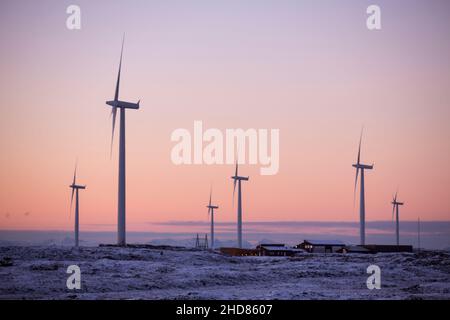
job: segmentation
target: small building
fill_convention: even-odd
[[[373,253],[385,253],[404,252],[413,252],[413,248],[412,245],[378,245],[372,244],[370,245],[364,245],[363,247],[369,250]]]
[[[349,245],[337,250],[338,253],[352,253],[363,254],[367,254],[372,253],[370,250],[362,246],[353,245]]]
[[[219,249],[222,254],[223,254],[231,256],[258,256],[259,254],[258,250],[254,249],[248,249],[229,247],[222,247]]]
[[[335,253],[345,247],[344,243],[338,240],[304,240],[301,244],[297,245],[296,248],[305,250],[306,251],[312,253]]]
[[[301,250],[294,248],[288,247],[284,244],[261,244],[256,247],[256,249],[259,253],[260,256],[292,256],[299,252],[301,252]]]
[[[413,252],[413,247],[410,245],[379,245],[372,244],[368,245],[349,245],[342,248],[337,251],[340,253],[356,253],[363,254],[368,253],[372,254],[381,253],[385,253],[408,252]]]

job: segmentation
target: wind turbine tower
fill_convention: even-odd
[[[420,245],[421,247],[420,240],[421,240],[420,237],[420,217],[418,217],[418,226],[417,224],[418,230],[417,228],[418,234],[418,250],[420,253]]]
[[[365,170],[373,170],[373,164],[371,165],[362,164],[360,161],[361,152],[362,132],[361,133],[357,159],[357,163],[352,165],[352,166],[356,168],[356,175],[355,180],[354,193],[356,193],[356,189],[358,180],[359,171],[361,171],[360,182],[360,244],[365,246],[365,203],[364,174]]]
[[[242,249],[242,197],[241,182],[244,181],[248,181],[249,177],[238,176],[238,164],[236,161],[236,164],[235,175],[230,178],[234,180],[233,195],[233,203],[234,201],[234,197],[236,186],[237,184],[238,186],[238,198],[237,217],[237,227],[238,247]]]
[[[392,218],[394,217],[394,213],[395,211],[396,219],[396,241],[398,247],[399,245],[399,206],[401,206],[405,204],[402,202],[398,202],[397,199],[397,191],[394,197],[393,196],[393,201],[390,203],[393,205]]]
[[[125,154],[125,109],[139,109],[139,101],[136,103],[132,103],[119,100],[119,93],[121,70],[124,41],[123,38],[120,59],[119,68],[114,99],[105,103],[112,107],[112,127],[111,150],[111,154],[113,143],[114,133],[116,116],[118,107],[120,110],[120,121],[119,144],[119,168],[118,191],[118,233],[117,244],[120,246],[126,246],[126,195]]]
[[[86,185],[77,185],[76,182],[76,172],[77,168],[75,167],[74,175],[72,184],[69,186],[72,190],[71,199],[71,203],[70,208],[72,208],[73,198],[75,193],[75,229],[74,227],[75,233],[75,247],[79,247],[79,190],[82,189],[86,189]]]
[[[214,249],[214,209],[218,209],[220,207],[213,205],[212,204],[212,190],[210,190],[210,194],[209,203],[207,207],[208,209],[208,215],[212,216],[211,217],[211,249]]]

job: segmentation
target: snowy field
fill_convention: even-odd
[[[450,253],[441,251],[429,251],[418,253],[364,255],[318,254],[305,254],[295,257],[228,257],[215,252],[170,248],[163,249],[99,247],[89,247],[77,249],[58,247],[0,247],[0,299],[450,299]],[[67,266],[77,264],[81,270],[82,290],[70,290],[66,288]],[[366,269],[371,263],[381,267],[381,290],[368,290],[366,284],[367,276]]]

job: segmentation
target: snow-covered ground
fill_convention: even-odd
[[[0,299],[227,299],[450,299],[450,253],[441,251],[415,253],[363,255],[319,254],[305,254],[295,257],[228,257],[215,252],[186,249],[164,249],[101,247],[89,247],[77,249],[51,246],[47,247],[0,247]],[[68,265],[78,265],[81,270],[82,290],[69,290],[66,286]],[[381,290],[369,290],[366,285],[368,265],[377,264],[381,269]]]

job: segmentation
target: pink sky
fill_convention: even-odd
[[[69,31],[65,25],[65,1],[2,1],[0,13],[0,35],[2,42],[0,73],[1,118],[0,125],[0,229],[72,229],[72,222],[69,218],[70,188],[74,165],[78,157],[79,182],[87,184],[87,189],[81,193],[81,225],[115,224],[117,217],[117,143],[111,160],[109,154],[111,128],[110,109],[104,102],[113,98],[122,33],[126,34],[121,90],[121,99],[141,102],[141,110],[127,112],[127,222],[130,230],[148,230],[148,221],[207,220],[206,207],[211,182],[214,188],[214,201],[220,206],[216,218],[222,221],[234,221],[236,214],[232,206],[232,165],[173,166],[170,157],[172,131],[180,127],[192,130],[194,120],[202,120],[205,128],[247,128],[280,129],[280,172],[274,176],[259,176],[259,166],[242,165],[241,173],[251,178],[244,186],[244,221],[296,220],[345,221],[359,219],[353,204],[354,163],[361,126],[366,127],[361,160],[375,164],[375,169],[366,174],[366,220],[391,220],[391,198],[398,186],[400,199],[406,203],[400,212],[403,220],[450,220],[450,58],[450,9],[447,1],[377,1],[382,9],[382,31],[367,31],[365,9],[371,3],[364,1],[333,2],[295,1],[278,2],[178,1],[78,1],[82,11],[82,31]]]

